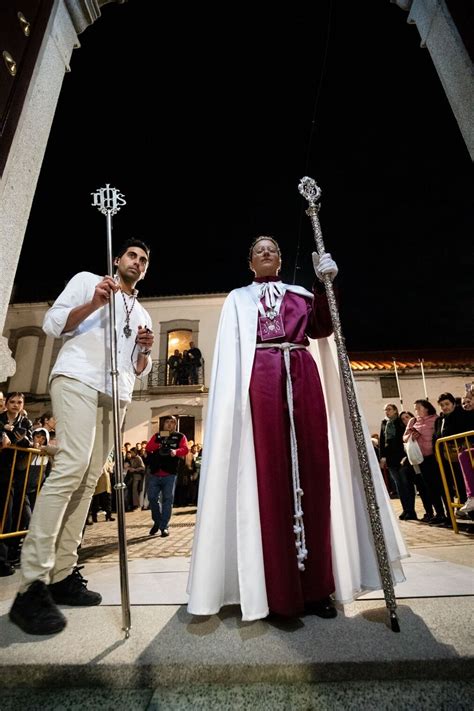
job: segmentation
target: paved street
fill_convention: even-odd
[[[152,523],[151,512],[138,510],[126,513],[128,552],[129,559],[181,556],[190,556],[191,552],[196,513],[195,507],[174,508],[169,530],[171,535],[167,538],[162,538],[158,535],[150,538],[149,533]],[[405,522],[400,520],[400,527],[409,549],[421,554],[436,556],[444,560],[474,567],[474,523],[470,527],[471,533],[462,532],[457,535],[450,529],[432,527],[413,521]],[[116,522],[105,522],[105,514],[99,512],[99,523],[86,527],[84,540],[80,555],[80,562],[117,562],[118,556]],[[393,499],[392,504],[397,517],[401,510],[399,499]],[[417,497],[417,512],[420,518],[423,514],[420,502]]]

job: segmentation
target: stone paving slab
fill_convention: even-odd
[[[221,711],[312,711],[394,711],[426,711],[430,709],[438,711],[472,711],[472,699],[474,695],[474,682],[464,681],[428,681],[404,680],[402,684],[390,681],[281,684],[260,683],[235,685],[227,684],[215,685],[205,684],[179,685],[171,687],[160,687],[154,690],[74,689],[2,690],[2,711],[13,711],[35,709],[46,711],[82,711],[86,709],[98,709],[105,711],[173,711],[181,710],[204,711],[215,709]]]

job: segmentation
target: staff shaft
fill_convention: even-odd
[[[129,587],[125,517],[124,492],[125,486],[123,478],[121,430],[121,417],[118,387],[117,344],[115,301],[114,294],[111,294],[109,302],[109,329],[111,360],[111,373],[114,443],[114,463],[116,500],[118,520],[117,524],[118,530],[121,599],[123,628],[128,639],[131,626],[131,615]],[[112,215],[110,210],[106,212],[107,227],[107,256],[108,274],[112,276],[114,271],[113,262],[112,239]]]
[[[399,632],[399,625],[397,615],[395,611],[397,606],[395,597],[391,570],[377,501],[369,463],[368,454],[348,356],[341,327],[337,303],[330,275],[323,275],[323,281],[327,296],[333,327],[342,378],[357,451],[371,527],[386,605],[389,611],[392,631]],[[319,206],[310,199],[310,205],[306,212],[311,220],[317,251],[320,257],[324,254],[325,250],[319,218]]]

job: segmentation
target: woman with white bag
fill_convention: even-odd
[[[415,441],[420,448],[423,459],[418,465],[421,471],[421,475],[436,513],[434,517],[429,521],[429,525],[446,525],[448,520],[442,496],[442,484],[439,470],[434,453],[433,438],[437,416],[436,410],[428,400],[420,399],[414,402],[415,417],[408,422],[403,438],[404,442],[408,444],[407,455],[410,459],[410,442]]]

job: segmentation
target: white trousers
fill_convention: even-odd
[[[54,459],[53,467],[37,499],[27,535],[23,544],[21,555],[21,575],[20,592],[24,592],[33,581],[40,580],[47,584],[61,581],[71,573],[78,560],[77,550],[82,538],[82,533],[92,497],[103,466],[113,446],[113,422],[112,399],[77,380],[58,375],[51,383],[52,409],[57,421],[56,433],[59,449]],[[125,403],[120,403],[120,423],[125,413]]]

